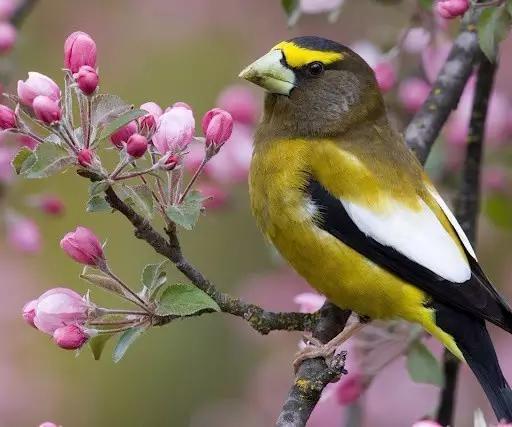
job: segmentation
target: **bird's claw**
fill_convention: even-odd
[[[329,344],[323,344],[319,341],[315,339],[312,340],[308,337],[309,344],[304,348],[297,353],[293,362],[294,371],[296,374],[301,364],[306,360],[317,358],[323,358],[329,366],[336,350],[336,348],[328,345]]]

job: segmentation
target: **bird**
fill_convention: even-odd
[[[263,116],[255,132],[253,153],[249,176],[249,188],[251,208],[258,226],[285,260],[317,290],[339,308],[353,310],[361,319],[324,346],[308,346],[302,355],[306,358],[329,355],[338,346],[372,320],[402,319],[420,325],[459,359],[467,363],[483,388],[498,420],[512,421],[512,393],[500,367],[494,347],[486,327],[486,320],[512,333],[512,310],[484,273],[465,233],[399,132],[391,124],[373,70],[357,53],[337,42],[314,36],[302,36],[281,42],[242,71],[240,77],[266,90]]]

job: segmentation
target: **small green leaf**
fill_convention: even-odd
[[[490,61],[494,62],[496,58],[499,44],[508,34],[512,20],[510,14],[505,7],[489,7],[484,9],[479,19],[478,26],[477,24],[480,48]]]
[[[134,327],[126,331],[121,334],[115,347],[113,353],[112,357],[114,362],[117,363],[123,358],[125,354],[128,349],[142,333],[144,333],[147,328],[146,326],[141,326],[137,327]]]
[[[105,126],[101,132],[99,139],[100,140],[107,138],[118,129],[132,121],[148,113],[144,110],[138,109],[133,109],[123,114],[112,121]]]
[[[93,127],[103,126],[121,116],[131,110],[132,106],[128,104],[122,99],[116,95],[102,94],[98,94],[93,97],[91,102],[92,106],[91,119],[91,123]]]
[[[433,0],[419,0],[419,3],[422,8],[428,11],[431,11],[433,7]]]
[[[199,218],[201,211],[203,202],[206,198],[198,191],[191,191],[179,205],[174,205],[167,208],[166,213],[169,218],[170,219],[177,224],[190,231],[196,224]]]
[[[76,162],[75,158],[68,153],[65,149],[58,145],[51,143],[45,143],[47,142],[39,144],[34,152],[35,160],[31,166],[23,174],[28,178],[44,178],[62,171],[69,166]],[[30,157],[25,161],[29,161]],[[25,170],[24,166],[21,167]]]
[[[167,279],[167,275],[164,269],[165,264],[166,266],[166,261],[164,261],[159,264],[149,264],[145,266],[142,275],[141,280],[142,284],[148,291],[151,294],[166,283]]]
[[[284,10],[287,15],[287,16],[291,16],[297,9],[299,4],[299,0],[281,0],[281,3]]]
[[[187,316],[202,311],[220,311],[218,304],[212,298],[195,286],[191,284],[175,284],[167,287],[161,295],[159,299],[156,311],[160,315],[168,315]]]
[[[425,345],[420,340],[416,340],[410,345],[407,357],[407,369],[412,380],[419,383],[424,383],[436,385],[441,387],[444,382],[444,376],[439,362]]]
[[[86,210],[89,213],[112,212],[112,209],[111,207],[102,195],[96,195],[92,197],[87,201]]]
[[[82,273],[79,277],[89,283],[119,295],[124,295],[124,291],[122,287],[116,281],[109,277],[102,274],[86,273]]]
[[[153,214],[153,199],[151,191],[146,185],[142,184],[134,186],[123,185],[123,189],[128,197],[134,210],[146,218],[151,218]]]
[[[32,166],[36,159],[32,151],[26,147],[22,147],[18,152],[14,158],[11,163],[13,167],[18,175],[22,173],[22,171],[27,169]]]
[[[95,181],[90,184],[89,189],[89,195],[92,196],[99,195],[105,191],[110,185],[111,184],[107,181],[104,180],[100,181]]]
[[[91,338],[88,343],[89,346],[92,352],[93,356],[95,360],[100,360],[100,358],[105,346],[108,341],[113,335],[111,334],[102,334]]]
[[[512,229],[512,200],[510,197],[503,194],[493,194],[487,198],[484,204],[484,212],[493,223],[497,226],[507,229]]]

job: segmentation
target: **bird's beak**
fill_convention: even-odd
[[[244,69],[238,76],[260,86],[272,93],[284,95],[289,95],[291,91],[295,86],[296,77],[293,71],[282,63],[284,56],[282,50],[275,49],[260,58]]]

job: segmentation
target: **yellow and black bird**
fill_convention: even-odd
[[[345,46],[319,37],[299,37],[278,44],[262,57],[243,70],[240,76],[266,89],[263,119],[256,132],[250,176],[250,192],[252,209],[259,226],[286,260],[314,287],[335,304],[370,319],[400,318],[420,324],[459,358],[467,362],[480,382],[499,420],[512,421],[512,400],[509,386],[502,373],[485,324],[487,320],[512,333],[512,311],[484,274],[468,239],[399,133],[392,128],[372,70],[361,57]],[[355,326],[322,349],[309,350],[310,357],[326,354],[361,326]]]

